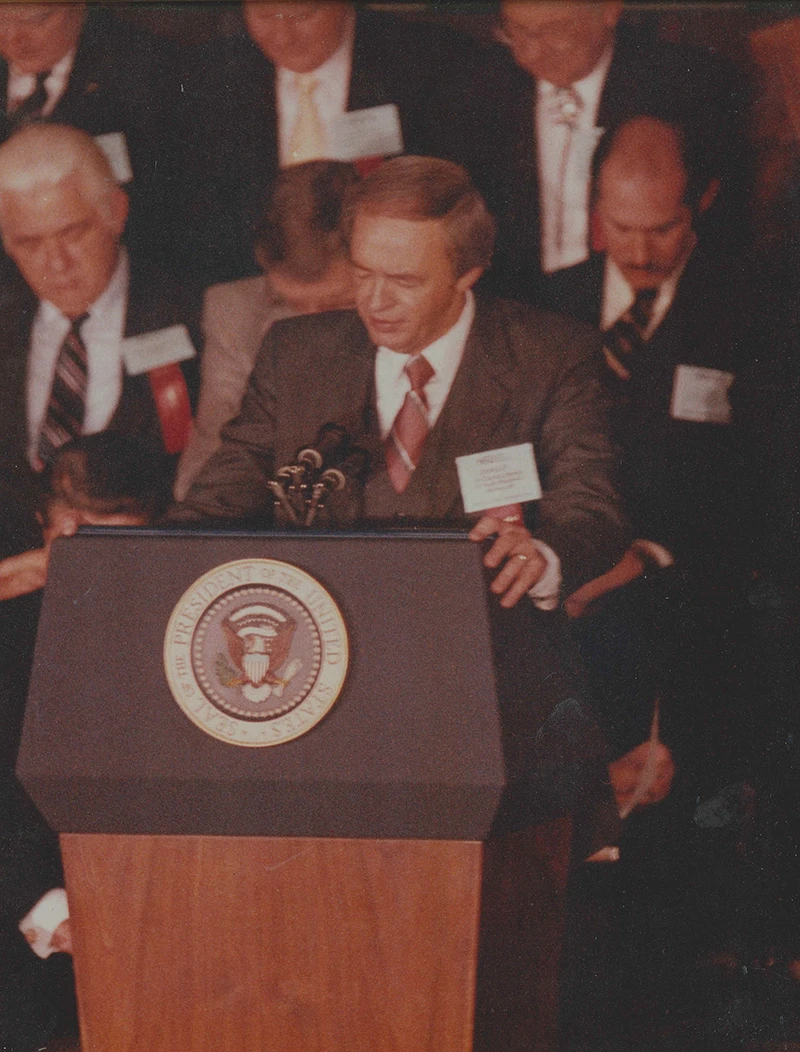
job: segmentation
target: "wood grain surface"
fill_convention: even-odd
[[[72,915],[83,1052],[465,1052],[471,1048],[481,891],[483,844],[472,842],[89,836],[65,835],[62,844]]]

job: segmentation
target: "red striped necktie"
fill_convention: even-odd
[[[39,456],[43,462],[50,463],[59,447],[70,440],[82,434],[88,373],[86,348],[80,333],[82,325],[90,315],[84,314],[73,321],[59,351],[49,400],[39,440]]]
[[[424,389],[435,373],[433,368],[423,355],[419,354],[410,359],[405,366],[405,371],[411,383],[411,387],[395,419],[385,447],[386,464],[393,487],[399,494],[405,490],[418,463],[429,428],[428,417],[428,404]]]

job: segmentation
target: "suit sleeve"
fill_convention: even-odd
[[[599,379],[599,349],[596,336],[583,326],[569,325],[569,347],[565,346],[558,374],[551,386],[538,437],[533,440],[544,494],[536,507],[534,535],[551,547],[561,559],[564,595],[568,595],[582,584],[608,570],[621,558],[630,539],[614,482],[615,457],[607,426],[607,402]]]
[[[248,384],[239,415],[222,430],[220,447],[196,477],[184,499],[170,508],[166,521],[177,523],[202,521],[206,519],[232,521],[271,519],[272,499],[268,484],[274,470],[274,444],[276,428],[276,389],[273,340],[269,334],[260,352]]]
[[[2,820],[0,831],[0,917],[6,925],[15,926],[46,892],[63,884],[57,837],[36,809],[9,768],[4,768],[0,777],[0,813]]]

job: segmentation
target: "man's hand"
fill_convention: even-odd
[[[0,562],[0,600],[16,598],[44,587],[47,571],[49,552],[49,546],[10,557]]]
[[[490,586],[492,592],[500,597],[500,605],[506,608],[512,607],[535,586],[545,572],[547,565],[546,561],[534,542],[530,533],[524,526],[514,522],[507,522],[487,514],[479,520],[468,535],[471,540],[480,542],[493,535],[498,536],[484,558],[484,564],[490,568],[497,568],[505,559],[505,564]]]

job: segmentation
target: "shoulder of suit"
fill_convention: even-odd
[[[546,310],[516,301],[497,299],[482,307],[483,315],[489,322],[499,326],[511,354],[520,362],[540,362],[545,359],[566,365],[573,364],[581,359],[596,356],[599,346],[599,335],[595,328],[583,322]]]
[[[90,4],[78,46],[79,55],[90,51],[110,63],[122,60],[127,64],[150,67],[157,63],[172,62],[179,48],[173,40],[134,24],[108,10]]]
[[[206,334],[224,320],[232,319],[243,328],[255,324],[261,319],[265,320],[283,303],[271,290],[264,274],[216,284],[206,290],[203,303],[203,328]]]

